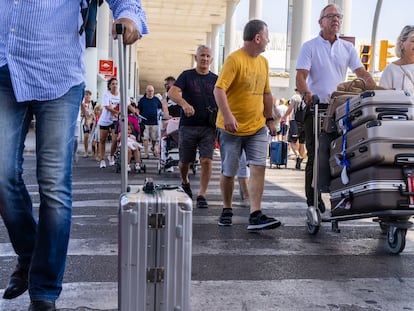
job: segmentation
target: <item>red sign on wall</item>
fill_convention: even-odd
[[[99,60],[99,74],[108,75],[113,75],[114,67],[114,65],[113,60]]]
[[[105,74],[104,77],[105,79],[116,78],[117,78],[117,67],[114,67],[113,73],[109,74]]]

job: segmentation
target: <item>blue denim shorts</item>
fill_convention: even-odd
[[[266,166],[267,151],[268,145],[267,131],[266,127],[263,127],[254,134],[247,136],[238,136],[229,134],[219,128],[219,137],[221,160],[221,171],[224,176],[229,177],[233,177],[237,175],[239,169],[240,159],[243,149],[245,152],[248,165]]]
[[[239,168],[237,173],[237,177],[240,178],[249,178],[250,176],[250,169],[247,163],[246,155],[245,152],[242,152],[239,163]]]

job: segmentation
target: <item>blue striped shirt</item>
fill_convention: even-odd
[[[78,32],[83,21],[80,12],[80,0],[0,0],[0,67],[8,65],[15,95],[18,102],[33,100],[45,101],[58,98],[65,94],[71,87],[78,85],[84,81],[85,69],[83,58],[85,47],[84,32],[81,37]],[[145,12],[141,9],[141,0],[107,0],[115,19],[122,18],[129,18],[135,22],[141,35],[148,33]]]

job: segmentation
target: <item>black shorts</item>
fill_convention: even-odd
[[[118,134],[118,123],[120,122],[116,121],[114,122],[110,125],[106,126],[102,126],[102,125],[99,126],[100,130],[106,130],[111,132],[115,134]]]
[[[208,158],[212,159],[214,152],[214,144],[216,136],[216,129],[211,127],[203,126],[181,126],[179,129],[179,158],[180,162],[185,163],[191,163],[195,161],[197,149],[198,148],[200,158]]]
[[[296,143],[299,140],[300,145],[305,143],[305,135],[304,126],[301,124],[300,124],[294,120],[290,120],[289,125],[288,142]]]
[[[90,133],[90,129],[89,126],[85,125],[83,125],[83,133],[85,134],[86,133]]]

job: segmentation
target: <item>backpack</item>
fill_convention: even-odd
[[[86,48],[92,46],[93,41],[96,28],[97,20],[97,9],[103,2],[103,0],[86,0],[87,4],[87,8],[82,8],[82,0],[81,3],[81,11],[83,22],[79,31],[80,36],[85,31],[85,44]]]

